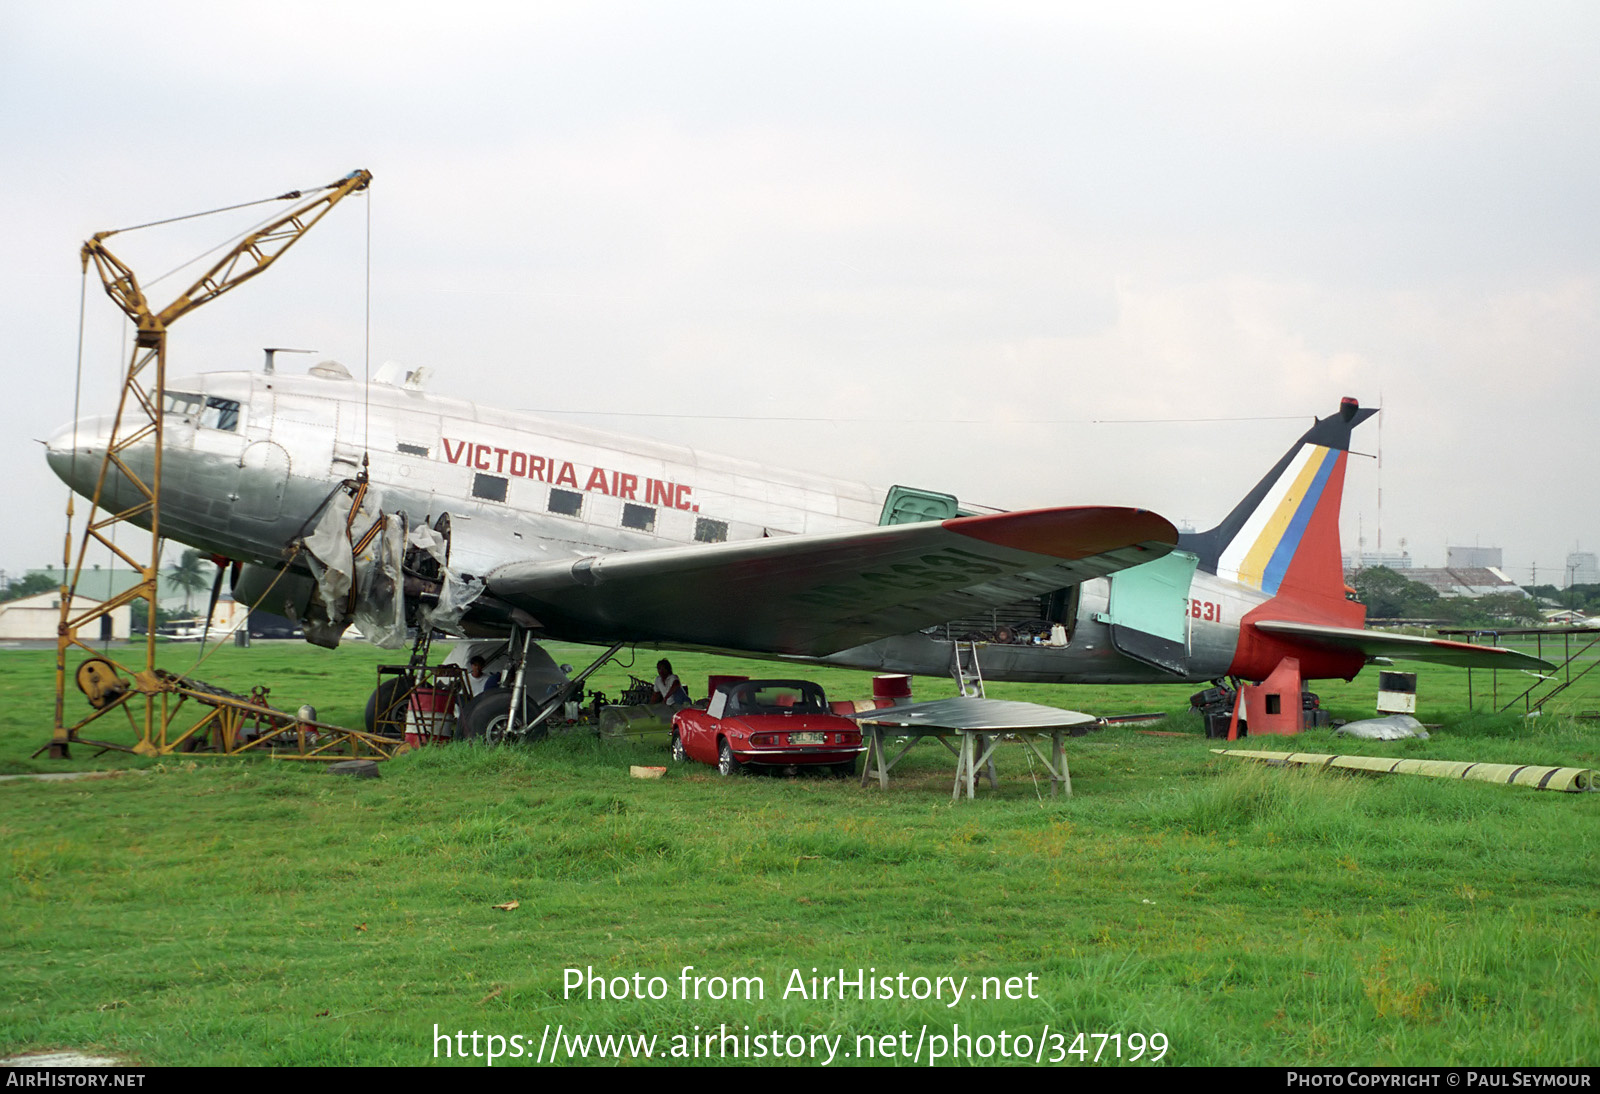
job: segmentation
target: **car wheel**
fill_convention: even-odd
[[[719,775],[730,776],[741,774],[746,766],[735,757],[726,739],[719,740],[718,767]]]
[[[831,771],[836,777],[847,778],[858,775],[860,758],[858,756],[850,760],[831,765]]]
[[[405,675],[381,682],[369,698],[365,708],[364,727],[368,733],[399,737],[404,735],[407,707],[407,699],[412,689],[412,680]]]
[[[671,738],[671,757],[674,763],[685,763],[688,758],[681,737],[678,732],[674,731]]]
[[[480,740],[488,744],[499,744],[519,734],[522,722],[522,716],[513,719],[511,708],[511,690],[507,688],[495,688],[484,692],[467,704],[461,715],[459,733],[462,740]],[[543,723],[521,735],[526,740],[540,740],[546,735],[547,727]]]

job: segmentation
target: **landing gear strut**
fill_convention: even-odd
[[[531,696],[528,685],[528,665],[530,649],[535,645],[531,631],[514,625],[509,645],[512,661],[508,684],[482,693],[467,704],[461,715],[460,737],[494,744],[515,740],[538,741],[547,735],[549,719],[562,710],[569,699],[582,693],[587,678],[615,657],[625,643],[615,643],[578,674],[539,697]]]

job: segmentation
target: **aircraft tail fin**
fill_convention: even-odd
[[[1198,556],[1200,569],[1278,597],[1343,600],[1344,585],[1338,523],[1352,430],[1377,412],[1346,397],[1337,412],[1315,422],[1216,528],[1181,536],[1179,547]]]

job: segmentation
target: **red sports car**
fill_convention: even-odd
[[[854,774],[863,745],[860,729],[854,722],[831,713],[824,692],[816,683],[794,680],[746,680],[722,685],[713,694],[706,709],[686,708],[674,715],[671,744],[674,762],[692,760],[716,765],[722,775],[734,775],[749,767],[783,768],[794,774],[801,767],[825,767],[840,775]]]

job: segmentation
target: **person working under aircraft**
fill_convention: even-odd
[[[682,706],[690,703],[690,697],[679,679],[673,671],[670,661],[663,659],[657,663],[658,675],[653,687],[652,701],[675,706]]]

